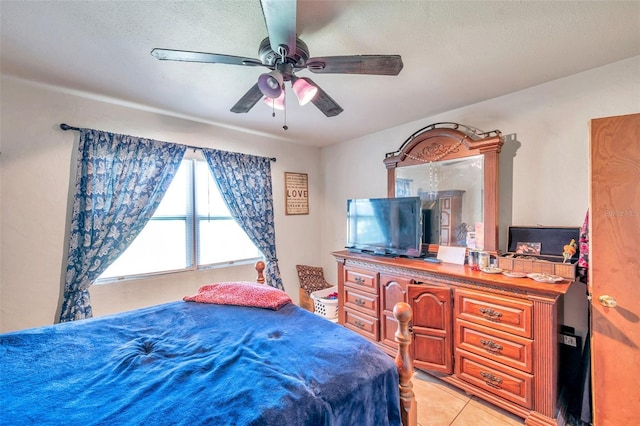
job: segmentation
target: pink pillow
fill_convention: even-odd
[[[250,282],[224,282],[201,286],[197,294],[193,296],[185,296],[183,300],[189,302],[244,306],[265,308],[274,310],[278,310],[288,303],[292,302],[291,298],[283,291],[267,285]]]

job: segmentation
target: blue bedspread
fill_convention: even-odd
[[[111,316],[61,324],[0,335],[0,424],[129,425],[205,424],[216,425],[400,425],[397,369],[392,360],[373,345],[352,332],[290,304],[278,311],[255,308],[188,303],[180,301]]]

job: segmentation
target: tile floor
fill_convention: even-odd
[[[423,372],[416,370],[413,379],[413,388],[416,398],[418,409],[418,426],[505,426],[524,425],[524,420],[476,397],[469,396],[464,392]]]

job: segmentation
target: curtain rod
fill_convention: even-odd
[[[71,126],[65,123],[61,123],[59,127],[63,130],[66,131],[70,130],[79,131],[83,129],[77,127]],[[189,149],[198,150],[203,148],[199,147],[187,145],[185,146]],[[276,157],[270,157],[269,159],[274,162],[276,161]]]

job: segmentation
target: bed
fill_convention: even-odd
[[[202,291],[188,299],[114,315],[14,332],[0,335],[0,424],[174,424],[251,425],[384,425],[415,424],[415,403],[411,389],[407,326],[410,316],[408,306],[398,306],[398,317],[401,321],[397,336],[400,349],[396,362],[372,344],[351,331],[287,302],[275,307],[238,306],[234,304],[202,303],[197,298]]]

